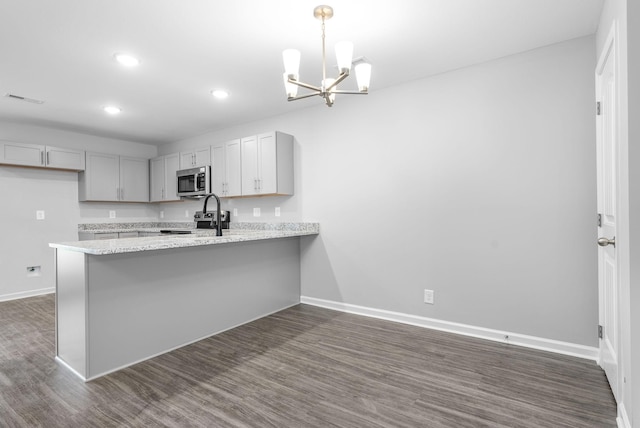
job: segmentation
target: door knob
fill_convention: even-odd
[[[604,237],[600,237],[597,242],[599,246],[605,247],[609,245],[611,245],[615,247],[615,237],[614,237],[611,239],[606,238]]]

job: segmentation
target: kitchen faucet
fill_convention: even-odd
[[[209,198],[213,196],[216,200],[217,206],[216,217],[217,215],[216,222],[216,236],[222,236],[222,222],[221,203],[219,197],[213,193],[209,193],[211,194],[207,194],[204,200],[203,213],[203,217],[207,212],[207,203]]]

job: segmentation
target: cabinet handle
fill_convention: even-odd
[[[44,165],[44,152],[40,151],[41,165]]]
[[[46,165],[49,165],[50,163],[49,156],[49,152],[46,152]]]
[[[121,195],[121,196],[120,200],[124,200],[124,188],[122,188],[120,189]]]

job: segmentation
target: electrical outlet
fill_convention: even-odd
[[[236,217],[238,216],[238,210],[239,209],[235,208],[233,210],[233,216]]]
[[[434,291],[432,290],[425,289],[424,292],[424,303],[430,304],[434,304]]]
[[[114,210],[110,210],[109,213],[109,218],[112,218],[110,219],[116,218],[116,211]]]
[[[256,217],[260,217],[261,213],[261,212],[260,208],[254,208],[253,211],[253,216]]]
[[[275,217],[280,217],[281,213],[280,207],[275,207]]]
[[[187,210],[185,210],[185,217],[188,218],[189,216],[189,211]]]
[[[39,220],[44,220],[45,218],[45,211],[41,210],[37,210],[36,213],[36,219]]]
[[[160,211],[160,218],[163,219],[164,217],[164,211]]]

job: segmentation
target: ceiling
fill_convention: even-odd
[[[0,0],[0,53],[0,120],[66,129],[89,134],[159,145],[223,128],[321,104],[319,96],[287,103],[283,85],[282,49],[295,47],[302,52],[300,80],[317,85],[321,77],[320,22],[312,16],[319,0],[187,0]],[[328,74],[335,74],[333,43],[350,39],[354,44],[354,57],[365,56],[373,66],[370,93],[396,84],[590,34],[596,31],[603,0],[330,0],[335,14],[326,24]],[[124,68],[112,58],[117,51],[135,54],[142,63],[136,68]],[[210,94],[212,88],[225,88],[232,94],[225,100],[215,100]],[[109,116],[101,109],[109,103],[123,108],[119,115]],[[6,93],[42,100],[41,105],[2,96]],[[341,85],[341,89],[355,89],[351,77]],[[339,97],[332,109],[339,109]]]

